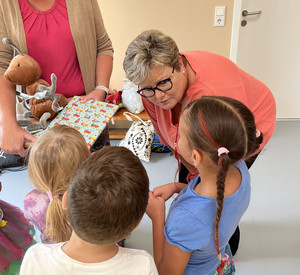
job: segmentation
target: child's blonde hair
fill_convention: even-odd
[[[82,162],[89,157],[90,152],[82,135],[76,129],[63,125],[58,125],[48,130],[31,146],[28,163],[28,172],[29,178],[36,188],[42,191],[49,192],[51,198],[46,215],[46,228],[44,233],[53,241],[59,242],[66,241],[70,238],[71,233],[71,229],[67,220],[66,212],[62,208],[61,198],[65,191],[66,191],[73,176]]]

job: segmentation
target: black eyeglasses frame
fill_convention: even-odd
[[[140,89],[136,92],[140,95],[146,98],[149,98],[154,96],[156,92],[156,90],[159,90],[161,92],[166,92],[173,88],[173,82],[172,84],[171,78],[174,74],[175,67],[173,67],[171,76],[169,78],[159,81],[155,87],[153,88],[149,88],[151,87],[147,88],[148,87],[144,88]],[[167,90],[163,90],[157,87],[160,83],[165,82],[167,81],[171,83],[170,89],[169,87]],[[153,95],[147,96],[142,94],[143,89],[144,90],[151,90],[153,91]]]

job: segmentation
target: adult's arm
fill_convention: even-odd
[[[25,139],[33,142],[36,138],[32,136],[26,131],[19,126],[18,126],[16,118],[16,97],[15,86],[5,79],[4,75],[0,75],[0,147],[4,152],[18,154],[25,157],[26,151],[24,147]]]
[[[111,41],[109,36],[106,30],[100,9],[97,0],[91,1],[93,7],[95,22],[96,39],[97,49],[96,74],[95,87],[100,85],[109,88],[109,84],[113,66],[113,49]],[[106,96],[106,92],[101,89],[96,89],[83,98],[83,102],[91,99],[96,100],[104,101]]]
[[[108,88],[112,71],[113,65],[113,57],[108,55],[100,55],[97,57],[96,72],[96,81],[97,85],[101,85]],[[100,89],[95,89],[90,93],[86,96],[84,97],[82,101],[85,102],[88,100],[95,100],[104,101],[106,96],[106,92],[104,90]]]

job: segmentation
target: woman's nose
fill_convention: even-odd
[[[155,95],[157,99],[159,99],[163,97],[164,97],[165,93],[166,92],[162,92],[158,90],[156,90]]]

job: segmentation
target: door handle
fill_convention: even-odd
[[[262,11],[260,11],[248,12],[247,10],[243,10],[242,12],[242,16],[246,17],[247,16],[254,15],[258,15],[262,13]]]

